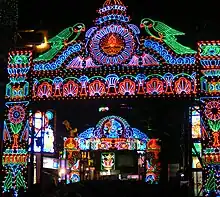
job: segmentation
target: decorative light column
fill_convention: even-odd
[[[5,107],[6,105],[4,126],[3,133],[3,171],[4,177],[2,186],[3,188],[3,193],[8,191],[12,191],[14,196],[17,196],[18,190],[21,188],[27,189],[27,170],[28,148],[29,127],[28,118],[29,92],[29,84],[27,80],[27,75],[30,69],[32,62],[32,51],[13,51],[9,53],[8,62],[8,66],[9,82],[6,86],[6,91],[5,95],[6,99]]]
[[[201,96],[200,100],[201,106],[201,126],[203,143],[202,147],[203,161],[203,195],[208,196],[214,194],[219,197],[220,193],[220,80],[219,82],[220,74],[220,41],[206,41],[198,43],[199,51],[198,56],[198,60],[201,66],[201,76],[200,80],[201,86]]]

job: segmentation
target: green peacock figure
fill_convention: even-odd
[[[175,52],[178,54],[193,54],[197,52],[188,47],[184,46],[178,42],[176,36],[183,35],[185,35],[185,33],[178,31],[159,21],[155,21],[149,18],[144,18],[146,19],[142,19],[140,27],[143,28],[145,28],[145,31],[151,36],[157,39],[162,40]]]
[[[48,40],[48,42],[51,46],[50,50],[41,55],[35,59],[33,60],[36,61],[48,61],[52,59],[64,46],[72,43],[78,38],[81,33],[81,32],[85,31],[85,25],[81,23],[78,23],[73,26],[74,27],[69,27],[65,29],[58,34],[54,37]]]

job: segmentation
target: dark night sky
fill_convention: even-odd
[[[203,40],[219,39],[220,27],[218,11],[217,13],[214,7],[218,5],[216,0],[207,1],[191,0],[178,1],[165,0],[167,1],[159,0],[122,0],[128,7],[128,13],[132,18],[132,23],[139,24],[141,19],[147,17],[164,22],[165,23],[170,26],[186,33],[185,39],[183,37],[183,42],[194,48],[198,40]],[[93,25],[93,21],[97,15],[96,10],[104,4],[104,0],[94,0],[96,1],[82,0],[78,1],[72,0],[58,0],[54,1],[44,0],[33,0],[29,1],[23,0],[20,3],[20,22],[19,20],[20,27],[39,27],[51,30],[49,31],[50,35],[52,36],[64,28],[65,28],[78,22],[82,22],[86,24],[87,28]]]

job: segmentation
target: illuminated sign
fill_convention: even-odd
[[[53,112],[49,110],[45,113],[38,111],[30,118],[30,125],[34,127],[35,136],[34,139],[34,152],[41,152],[41,148],[45,153],[54,153],[54,120],[55,122],[54,116],[54,112]],[[31,136],[29,136],[29,144],[31,144]],[[30,149],[29,147],[29,151],[31,151]]]
[[[43,168],[52,169],[58,169],[58,162],[59,164],[58,159],[46,157],[43,157]]]

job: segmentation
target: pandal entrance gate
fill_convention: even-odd
[[[96,126],[88,129],[80,134],[77,138],[72,130],[69,138],[65,139],[64,144],[64,150],[60,156],[61,163],[60,172],[65,172],[60,174],[61,180],[65,180],[68,183],[78,182],[82,179],[89,179],[91,180],[100,179],[95,177],[95,166],[100,164],[89,164],[94,162],[94,158],[91,157],[91,151],[97,151],[101,152],[101,168],[100,172],[106,173],[106,175],[110,175],[116,171],[116,160],[115,152],[123,150],[135,151],[138,156],[138,160],[136,161],[138,168],[138,180],[144,180],[149,183],[154,184],[158,184],[160,175],[160,168],[161,168],[159,159],[160,147],[157,139],[149,139],[147,135],[132,127],[123,118],[116,116],[109,116],[100,120]],[[84,176],[87,174],[88,178]]]
[[[147,18],[141,21],[142,32],[136,25],[130,23],[130,18],[126,14],[127,9],[120,0],[107,0],[98,11],[99,16],[95,21],[95,25],[87,30],[84,35],[85,24],[77,24],[64,30],[49,40],[51,48],[45,53],[33,59],[33,52],[28,50],[10,51],[8,58],[8,72],[10,81],[6,86],[6,106],[3,136],[3,170],[5,174],[3,184],[3,192],[11,189],[16,193],[20,187],[27,187],[27,167],[29,127],[28,116],[30,105],[42,103],[46,100],[72,100],[81,99],[85,100],[89,99],[146,98],[154,98],[159,97],[169,99],[173,96],[181,102],[181,98],[196,100],[200,111],[201,123],[197,130],[202,135],[197,135],[193,146],[201,147],[202,151],[196,148],[193,154],[200,158],[201,166],[194,173],[201,172],[203,181],[203,196],[207,195],[213,192],[220,196],[219,172],[220,150],[219,136],[220,122],[220,84],[219,80],[220,72],[219,65],[220,41],[199,41],[197,52],[182,45],[177,41],[177,36],[185,34],[160,22]],[[79,40],[79,35],[85,38]]]

